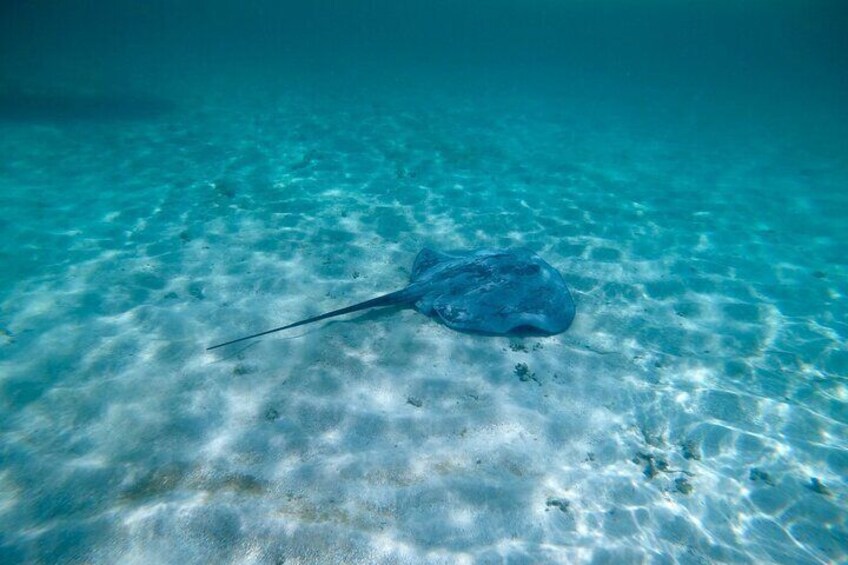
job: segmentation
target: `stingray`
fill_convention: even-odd
[[[444,253],[425,248],[416,257],[412,269],[410,284],[404,288],[366,301],[282,326],[208,347],[209,350],[330,318],[375,307],[411,307],[458,332],[498,336],[554,335],[565,331],[571,324],[575,314],[575,304],[562,275],[537,255],[527,250],[484,250]]]

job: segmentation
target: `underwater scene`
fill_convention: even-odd
[[[0,563],[353,563],[835,564],[848,562],[848,7],[839,0],[571,0],[37,1],[0,4],[0,520]]]

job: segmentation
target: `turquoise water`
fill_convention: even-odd
[[[848,561],[848,288],[845,235],[848,231],[848,34],[837,2],[559,3],[333,4],[115,3],[68,7],[35,3],[0,9],[0,228],[0,562],[7,563],[540,563],[834,563]],[[441,249],[528,246],[563,273],[578,303],[574,326],[559,336],[520,339],[459,334],[411,310],[371,311],[207,353],[206,346],[347,305],[404,286],[416,253],[425,245]]]

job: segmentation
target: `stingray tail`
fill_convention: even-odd
[[[302,320],[296,322],[285,326],[279,327],[214,345],[206,348],[207,351],[262,336],[342,315],[375,307],[405,304],[410,300],[409,295],[409,289],[407,288],[384,295],[347,307]]]

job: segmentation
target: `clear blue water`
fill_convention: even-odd
[[[0,11],[0,511],[0,563],[397,563],[713,563],[834,563],[848,561],[848,260],[848,20],[839,2],[498,2],[247,3],[4,3]],[[211,352],[205,346],[356,302],[405,285],[415,253],[426,244],[440,249],[528,246],[564,273],[578,303],[574,326],[557,337],[514,339],[458,334],[411,310],[374,311]]]

